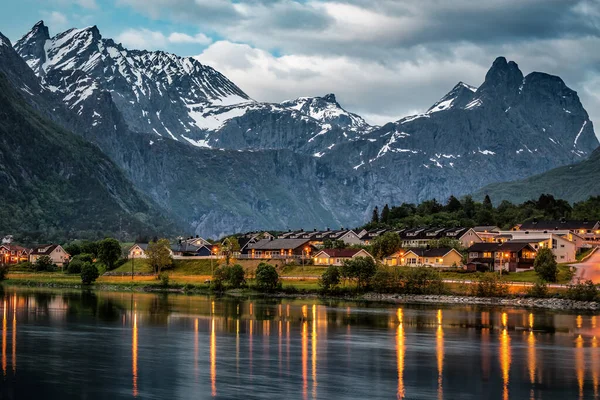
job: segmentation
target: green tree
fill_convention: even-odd
[[[323,248],[326,249],[332,249],[334,248],[334,244],[332,240],[328,239],[325,239],[323,242]]]
[[[379,223],[379,211],[377,206],[375,206],[375,207],[373,210],[371,222],[375,224]]]
[[[264,263],[260,263],[257,268],[256,273],[256,285],[257,289],[267,292],[271,292],[275,290],[281,286],[278,273],[274,266]]]
[[[69,263],[67,267],[67,273],[70,274],[80,274],[84,265],[89,262],[84,261],[78,258],[73,258]]]
[[[446,207],[447,211],[452,213],[460,211],[463,207],[461,203],[455,196],[451,195],[448,200]]]
[[[98,243],[98,259],[106,266],[108,270],[112,270],[114,268],[114,264],[120,259],[122,251],[120,244],[116,239],[112,238],[105,238]]]
[[[390,209],[388,205],[389,204],[385,204],[381,214],[381,222],[385,223],[385,224],[389,223],[390,213]]]
[[[93,254],[94,257],[98,257],[98,252],[99,242],[88,241],[84,241],[80,243],[80,247],[81,253]]]
[[[364,289],[369,286],[372,277],[376,274],[377,268],[375,261],[370,257],[358,257],[350,260],[345,260],[341,268],[341,276],[345,278],[356,282],[356,286],[358,290]]]
[[[492,272],[488,272],[483,274],[483,275],[474,287],[474,294],[479,297],[502,297],[508,295],[508,287],[505,283],[501,281],[497,274]]]
[[[590,280],[583,282],[579,281],[577,284],[569,285],[565,294],[565,297],[572,300],[581,301],[596,301],[598,298],[598,290],[597,286]]]
[[[233,254],[240,251],[240,246],[238,241],[236,237],[230,236],[223,241],[221,250],[224,257],[225,255],[226,265],[230,265],[230,260]]]
[[[221,265],[214,269],[212,277],[210,286],[213,291],[221,292],[225,290],[225,286],[227,279],[227,265]]]
[[[453,238],[447,237],[442,237],[444,238],[436,239],[429,241],[429,247],[432,248],[451,248],[455,249],[460,252],[464,250],[462,243],[458,240]]]
[[[336,289],[340,283],[341,277],[340,269],[336,265],[331,265],[325,270],[320,278],[318,283],[322,291],[326,292],[330,292]]]
[[[164,238],[157,241],[150,242],[147,248],[146,253],[147,258],[148,262],[152,268],[157,277],[158,277],[163,268],[167,267],[172,265],[172,258],[170,250],[170,242]]]
[[[95,265],[88,263],[84,263],[83,268],[82,266],[81,277],[82,283],[85,285],[89,285],[94,282],[96,281],[96,280],[99,276],[99,272]]]
[[[37,271],[52,271],[56,268],[50,257],[46,255],[43,256],[39,257],[34,263],[36,272]]]
[[[8,265],[0,265],[0,281],[1,281],[5,280],[8,273],[9,269]]]
[[[493,209],[493,205],[491,200],[489,196],[489,195],[486,194],[484,198],[483,205],[484,209],[488,210],[492,210]]]
[[[534,261],[534,269],[537,275],[542,279],[549,282],[556,282],[558,273],[558,266],[553,253],[552,253],[551,249],[545,248],[539,250],[537,255]]]
[[[465,196],[462,203],[463,207],[463,213],[464,211],[466,217],[468,218],[472,218],[475,216],[476,210],[476,205],[473,199],[470,195],[466,196]]]
[[[245,271],[243,267],[238,264],[229,267],[226,276],[228,285],[233,288],[238,288],[242,287],[245,283]]]
[[[64,246],[63,246],[65,251],[72,257],[77,255],[81,253],[81,246],[76,242],[72,242],[68,244]]]
[[[400,237],[397,233],[391,232],[387,232],[375,238],[372,243],[372,247],[373,255],[378,258],[381,259],[390,255],[401,249],[402,245],[402,241]]]

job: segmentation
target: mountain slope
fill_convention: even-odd
[[[40,115],[26,103],[22,88],[16,89],[6,76],[7,64],[0,66],[0,188],[0,197],[3,205],[0,209],[0,231],[31,240],[62,240],[75,237],[87,237],[94,238],[107,234],[116,234],[125,238],[132,238],[139,233],[169,232],[173,230],[170,224],[161,216],[161,212],[142,197],[114,164],[96,147],[86,142],[78,136],[64,130]],[[0,34],[0,56],[3,61],[9,59],[8,53],[12,51],[7,39]],[[35,97],[25,92],[28,97]],[[32,82],[31,89],[36,87]]]
[[[600,196],[600,149],[596,149],[589,158],[578,163],[553,169],[542,174],[537,175],[518,181],[498,183],[487,186],[477,191],[474,195],[478,198],[483,198],[487,193],[494,203],[499,203],[503,200],[508,200],[516,203],[538,198],[542,194],[551,193],[556,197],[572,202],[582,201],[591,196]]]
[[[19,41],[16,48],[38,75],[45,98],[60,117],[60,123],[97,145],[123,170],[134,186],[178,219],[186,222],[197,234],[212,236],[243,230],[355,226],[363,223],[374,206],[468,194],[490,183],[518,179],[586,158],[598,145],[593,126],[576,93],[567,87],[560,78],[536,72],[524,76],[516,64],[501,57],[495,60],[479,88],[461,82],[425,112],[379,127],[368,126],[362,118],[343,109],[333,95],[292,100],[277,104],[253,102],[224,77],[215,80],[200,73],[204,65],[187,71],[185,65],[198,62],[165,53],[128,50],[101,36],[95,27],[68,31],[51,38],[41,23]],[[237,96],[234,104],[228,104],[229,96]],[[188,96],[197,96],[192,104]]]

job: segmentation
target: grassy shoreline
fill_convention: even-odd
[[[165,286],[153,276],[135,276],[133,280],[128,276],[101,276],[93,285],[83,286],[79,276],[54,272],[52,273],[11,273],[3,284],[7,286],[39,288],[73,289],[118,292],[161,293],[228,296],[239,297],[330,299],[349,301],[381,302],[386,303],[443,304],[466,305],[473,304],[496,305],[516,307],[562,309],[560,310],[577,309],[595,310],[600,308],[600,302],[579,302],[555,297],[564,291],[564,289],[552,288],[550,292],[551,297],[537,299],[525,296],[525,286],[511,286],[507,296],[489,298],[472,296],[470,289],[471,285],[464,283],[445,283],[447,293],[438,295],[411,295],[355,292],[347,286],[337,293],[323,294],[319,289],[317,281],[313,279],[303,280],[283,280],[282,290],[274,293],[259,292],[250,287],[242,289],[228,290],[222,293],[212,293],[209,284],[203,283],[210,276],[200,275],[189,276],[174,274],[170,276],[169,286]]]

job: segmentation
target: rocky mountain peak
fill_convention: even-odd
[[[477,88],[461,81],[453,87],[450,92],[449,92],[427,110],[427,113],[430,113],[448,110],[454,108],[462,108],[471,102],[477,89]]]
[[[488,97],[501,99],[504,104],[511,101],[513,97],[518,94],[522,87],[524,77],[517,64],[513,61],[507,62],[506,58],[501,56],[496,59],[487,73],[484,82],[480,87],[478,91],[478,97]]]
[[[322,97],[323,100],[329,103],[337,104],[337,102],[335,94],[331,93],[328,94]]]

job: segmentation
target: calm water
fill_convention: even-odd
[[[596,337],[600,332],[600,321],[596,316],[511,309],[369,305],[350,303],[289,300],[225,300],[199,296],[45,291],[5,288],[0,298],[2,317],[0,399],[57,398],[119,398],[188,399],[192,398],[295,399],[373,399],[593,399],[599,397],[600,373],[600,351]]]

